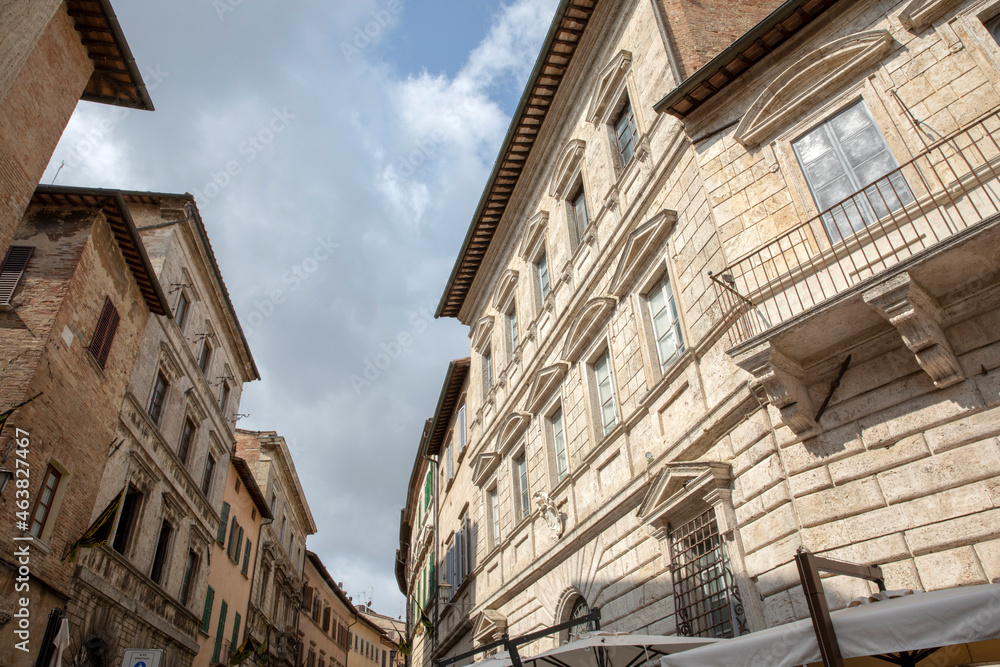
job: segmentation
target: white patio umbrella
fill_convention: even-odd
[[[495,654],[489,658],[482,661],[472,663],[467,667],[511,667],[513,664],[508,652],[504,651]]]
[[[613,634],[597,631],[538,655],[521,659],[526,667],[636,667],[658,659],[662,656],[726,641],[718,639],[617,633]]]
[[[916,665],[935,650],[929,664],[944,666],[990,663],[1000,658],[1000,583],[918,593],[840,610],[831,614],[837,641],[844,659],[878,656],[898,665]],[[723,643],[661,658],[661,667],[794,667],[822,661],[811,619],[806,619],[742,636]]]

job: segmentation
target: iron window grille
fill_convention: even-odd
[[[709,510],[676,528],[669,528],[673,585],[677,622],[677,633],[682,636],[721,637],[734,637],[748,632],[741,595],[733,576],[718,529],[713,510]]]

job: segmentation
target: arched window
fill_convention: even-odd
[[[570,613],[569,620],[573,620],[587,616],[591,611],[585,599],[581,596],[574,602]],[[567,632],[567,641],[573,641],[580,638],[585,633],[593,630],[592,622],[588,622],[569,628]]]

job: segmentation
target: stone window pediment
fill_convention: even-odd
[[[501,458],[500,454],[493,452],[485,452],[476,457],[475,463],[473,467],[473,481],[476,486],[481,488],[487,483],[498,466],[500,462]]]
[[[570,362],[577,362],[584,351],[596,337],[597,333],[607,322],[617,303],[617,298],[606,296],[595,298],[586,303],[571,325],[562,354],[562,358]]]
[[[871,30],[836,39],[809,53],[782,72],[766,87],[741,120],[735,131],[735,138],[747,148],[758,145],[781,129],[788,126],[809,107],[830,97],[834,91],[864,72],[886,55],[895,41],[887,30]]]
[[[493,305],[495,309],[502,313],[506,313],[515,297],[515,292],[518,280],[518,272],[509,268],[502,276],[494,298]]]
[[[531,382],[529,389],[526,407],[530,412],[535,413],[540,409],[542,405],[561,383],[569,368],[569,363],[561,361],[541,369],[536,373]]]
[[[575,184],[585,152],[586,142],[579,139],[571,139],[562,149],[561,155],[551,181],[549,194],[558,200],[567,199],[572,194],[570,190]]]
[[[473,628],[473,636],[476,643],[480,645],[492,642],[503,636],[507,630],[507,619],[503,614],[495,610],[487,609],[480,613],[476,619]]]
[[[599,76],[599,84],[588,110],[587,121],[594,123],[607,123],[626,85],[626,79],[632,63],[632,53],[623,49],[615,57],[602,71]]]
[[[667,463],[655,479],[637,511],[640,522],[653,526],[657,539],[666,539],[668,524],[677,524],[697,515],[713,504],[720,492],[728,493],[732,478],[731,465],[725,462],[694,461]]]
[[[911,31],[918,31],[930,25],[952,7],[958,4],[958,0],[913,0],[904,6],[899,16],[900,22]]]
[[[491,316],[484,316],[477,321],[472,333],[472,347],[480,353],[489,345],[494,325],[494,318]]]
[[[621,297],[628,292],[638,276],[649,263],[662,246],[665,239],[673,229],[677,218],[676,212],[665,210],[633,231],[626,243],[611,283],[609,291],[613,296]]]
[[[526,263],[533,263],[540,247],[543,243],[548,221],[548,211],[540,210],[527,221],[519,251],[519,255]]]
[[[531,420],[531,414],[526,412],[513,412],[504,421],[500,429],[497,439],[496,451],[503,454],[508,451],[527,428]]]

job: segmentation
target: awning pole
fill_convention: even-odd
[[[863,566],[819,557],[800,546],[795,556],[796,562],[823,662],[826,667],[844,667],[844,662],[836,636],[819,573],[820,570],[843,575],[867,579],[875,582],[880,590],[885,590],[883,573],[878,566]]]

